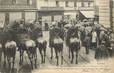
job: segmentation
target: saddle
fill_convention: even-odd
[[[70,43],[74,43],[79,42],[79,39],[77,38],[70,38]]]
[[[9,42],[8,41],[5,45],[5,48],[13,48],[17,46],[16,42],[12,41]]]
[[[34,41],[32,40],[27,40],[25,43],[26,47],[35,47],[36,45]]]
[[[2,48],[2,44],[0,44],[0,48]]]
[[[62,44],[63,42],[64,41],[60,38],[55,38],[54,40],[54,44]]]
[[[43,43],[45,41],[43,37],[40,37],[36,40],[40,43]]]

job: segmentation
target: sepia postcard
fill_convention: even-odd
[[[114,0],[0,0],[0,73],[114,73]]]

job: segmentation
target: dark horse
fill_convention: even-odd
[[[36,42],[36,46],[39,50],[41,57],[41,63],[45,63],[46,51],[47,46],[47,42],[43,37],[42,28],[39,26],[37,26],[41,24],[37,24],[32,31],[32,37],[31,38]]]
[[[4,54],[4,66],[6,66],[6,62],[8,62],[8,63],[10,70],[13,69],[14,69],[15,57],[16,53],[17,43],[15,42],[14,33],[11,29],[7,29],[4,28],[3,32],[2,30],[2,40],[1,38],[2,42],[1,40],[2,44],[2,50]]]
[[[51,49],[51,60],[53,58],[53,47],[55,51],[55,54],[56,54],[56,59],[57,59],[57,66],[59,62],[58,62],[59,61],[59,58],[58,55],[59,55],[59,53],[61,52],[61,65],[63,63],[63,40],[64,40],[64,30],[62,28],[55,27],[50,30],[50,38],[49,38],[49,45]],[[54,40],[57,40],[54,42]],[[60,41],[59,40],[60,40]],[[56,41],[57,41],[57,42]],[[58,41],[59,41],[59,42]]]
[[[70,29],[67,31],[66,44],[69,48],[69,59],[70,57],[70,51],[72,55],[71,63],[73,63],[74,56],[74,52],[76,52],[76,64],[79,62],[77,60],[80,47],[80,42],[78,34],[78,30],[74,27],[70,27],[72,28],[68,28]]]
[[[54,42],[53,46],[55,51],[57,61],[57,65],[59,65],[59,54],[61,54],[61,64],[63,64],[63,41],[60,37],[56,37],[55,39],[54,37]]]
[[[45,63],[46,52],[47,42],[48,41],[44,40],[41,36],[39,39],[38,37],[36,44],[39,50],[41,57],[41,63]]]

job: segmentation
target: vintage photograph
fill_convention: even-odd
[[[0,73],[114,73],[114,0],[0,0]]]

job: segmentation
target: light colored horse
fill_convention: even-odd
[[[7,41],[5,45],[5,49],[4,53],[5,51],[4,56],[5,61],[4,61],[6,64],[6,60],[7,58],[8,65],[10,69],[13,69],[14,68],[15,58],[16,53],[17,45],[15,41]],[[12,58],[12,59],[11,60],[11,58]]]
[[[33,40],[29,39],[25,41],[25,45],[27,50],[27,52],[31,65],[32,70],[34,67],[33,67],[34,65],[36,69],[37,67],[37,51],[36,44]]]

